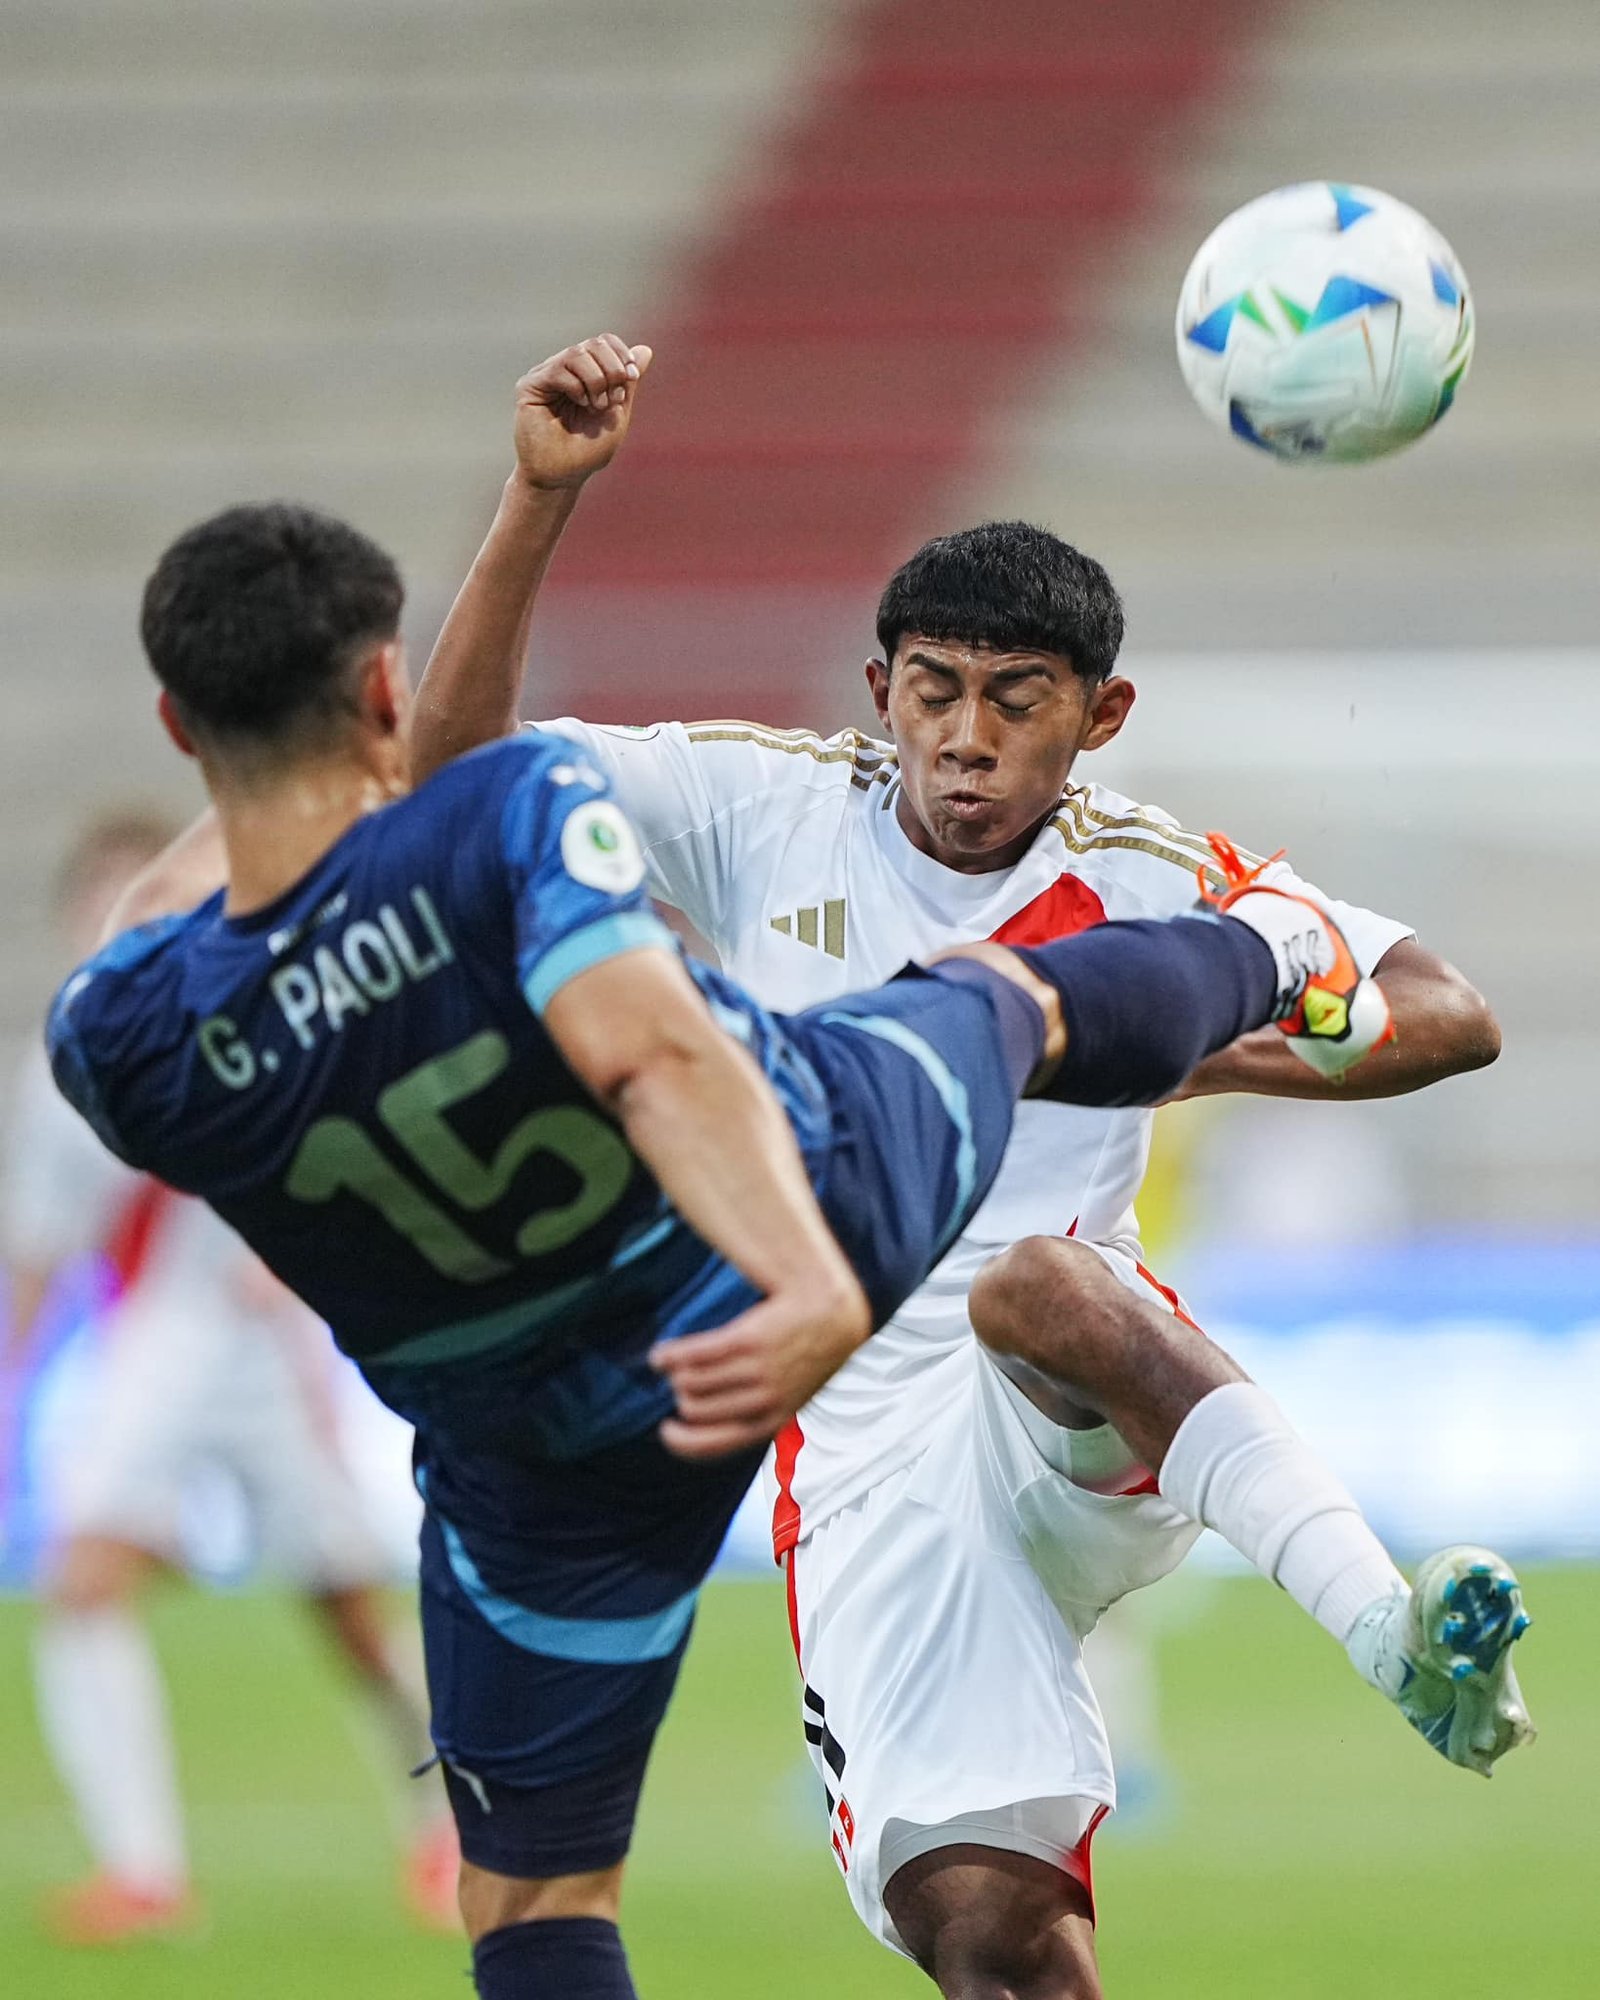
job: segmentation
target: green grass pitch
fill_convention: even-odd
[[[1102,1957],[1112,2000],[1332,2000],[1448,1991],[1451,2000],[1560,1999],[1595,1993],[1600,1936],[1594,1892],[1600,1717],[1584,1668],[1600,1654],[1600,1594],[1593,1571],[1553,1569],[1526,1580],[1537,1627],[1522,1652],[1525,1682],[1543,1737],[1488,1784],[1446,1767],[1350,1676],[1334,1648],[1273,1591],[1249,1578],[1220,1582],[1164,1645],[1167,1725],[1176,1764],[1176,1801],[1157,1835],[1102,1838],[1097,1855]],[[396,1915],[382,1794],[310,1633],[280,1598],[175,1595],[157,1607],[157,1638],[171,1674],[199,1878],[210,1916],[203,1940],[74,1958],[45,1946],[32,1919],[38,1891],[82,1862],[37,1740],[28,1697],[27,1606],[0,1603],[0,1982],[21,2000],[393,2000],[465,1994],[463,1949],[409,1932]],[[795,1721],[797,1694],[778,1590],[754,1582],[712,1586],[682,1689],[652,1772],[625,1916],[645,2000],[890,2000],[934,1990],[859,1931],[825,1849]]]

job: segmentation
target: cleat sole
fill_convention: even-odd
[[[1516,1576],[1502,1560],[1481,1549],[1459,1547],[1439,1552],[1420,1567],[1412,1603],[1414,1640],[1406,1652],[1417,1677],[1400,1703],[1430,1743],[1452,1761],[1488,1777],[1497,1759],[1534,1737],[1510,1664],[1511,1648],[1531,1626]]]

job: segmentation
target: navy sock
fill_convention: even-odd
[[[545,1919],[508,1925],[482,1935],[473,1950],[475,1984],[481,2000],[637,2000],[617,1927],[607,1920],[585,1917]]]
[[[1012,949],[1058,991],[1069,1035],[1064,1061],[1040,1094],[1059,1101],[1107,1107],[1155,1103],[1169,1095],[1204,1057],[1272,1019],[1278,996],[1278,971],[1271,948],[1249,928],[1234,919],[1202,916],[1110,923],[1053,943]]]

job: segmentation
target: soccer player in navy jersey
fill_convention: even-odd
[[[645,1762],[686,1644],[697,1590],[769,1436],[921,1281],[985,1194],[1025,1090],[1093,1104],[1155,1101],[1207,1054],[1271,1019],[1321,1069],[1356,1062],[1387,1030],[1387,1011],[1326,914],[1304,899],[1247,885],[1226,899],[1227,915],[1116,925],[1029,950],[966,946],[879,989],[791,1017],[771,1016],[720,974],[685,962],[644,896],[640,845],[601,777],[566,740],[531,732],[460,759],[412,791],[412,705],[398,630],[402,591],[393,563],[355,530],[301,508],[238,508],[195,527],[165,552],[146,589],[141,627],[169,733],[201,763],[226,861],[226,885],[184,915],[184,852],[144,883],[125,929],[62,987],[48,1031],[57,1082],[119,1157],[205,1199],[328,1324],[379,1394],[416,1427],[425,1628],[436,1739],[463,1842],[462,1903],[484,2000],[622,2000],[633,1992],[616,1926],[620,1880]],[[575,434],[594,434],[627,405],[641,357],[594,342],[554,401]],[[1333,1014],[1367,1024],[1331,1049],[1315,1025]]]

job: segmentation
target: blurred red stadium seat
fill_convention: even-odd
[[[620,474],[587,500],[554,586],[571,667],[601,666],[615,646],[601,590],[671,584],[658,612],[666,623],[698,579],[708,585],[870,585],[939,521],[940,506],[979,460],[987,429],[1029,394],[1030,377],[1093,321],[1097,282],[1130,230],[1157,199],[1164,165],[1196,108],[1227,84],[1270,0],[1219,0],[1200,10],[1176,0],[1129,0],[1112,10],[1088,0],[877,0],[854,17],[854,32],[797,91],[794,109],[649,324],[661,348],[647,418]],[[689,672],[717,681],[732,675],[735,659],[699,621]],[[744,705],[781,709],[791,676],[771,659],[766,683]],[[679,651],[663,628],[664,655]]]

